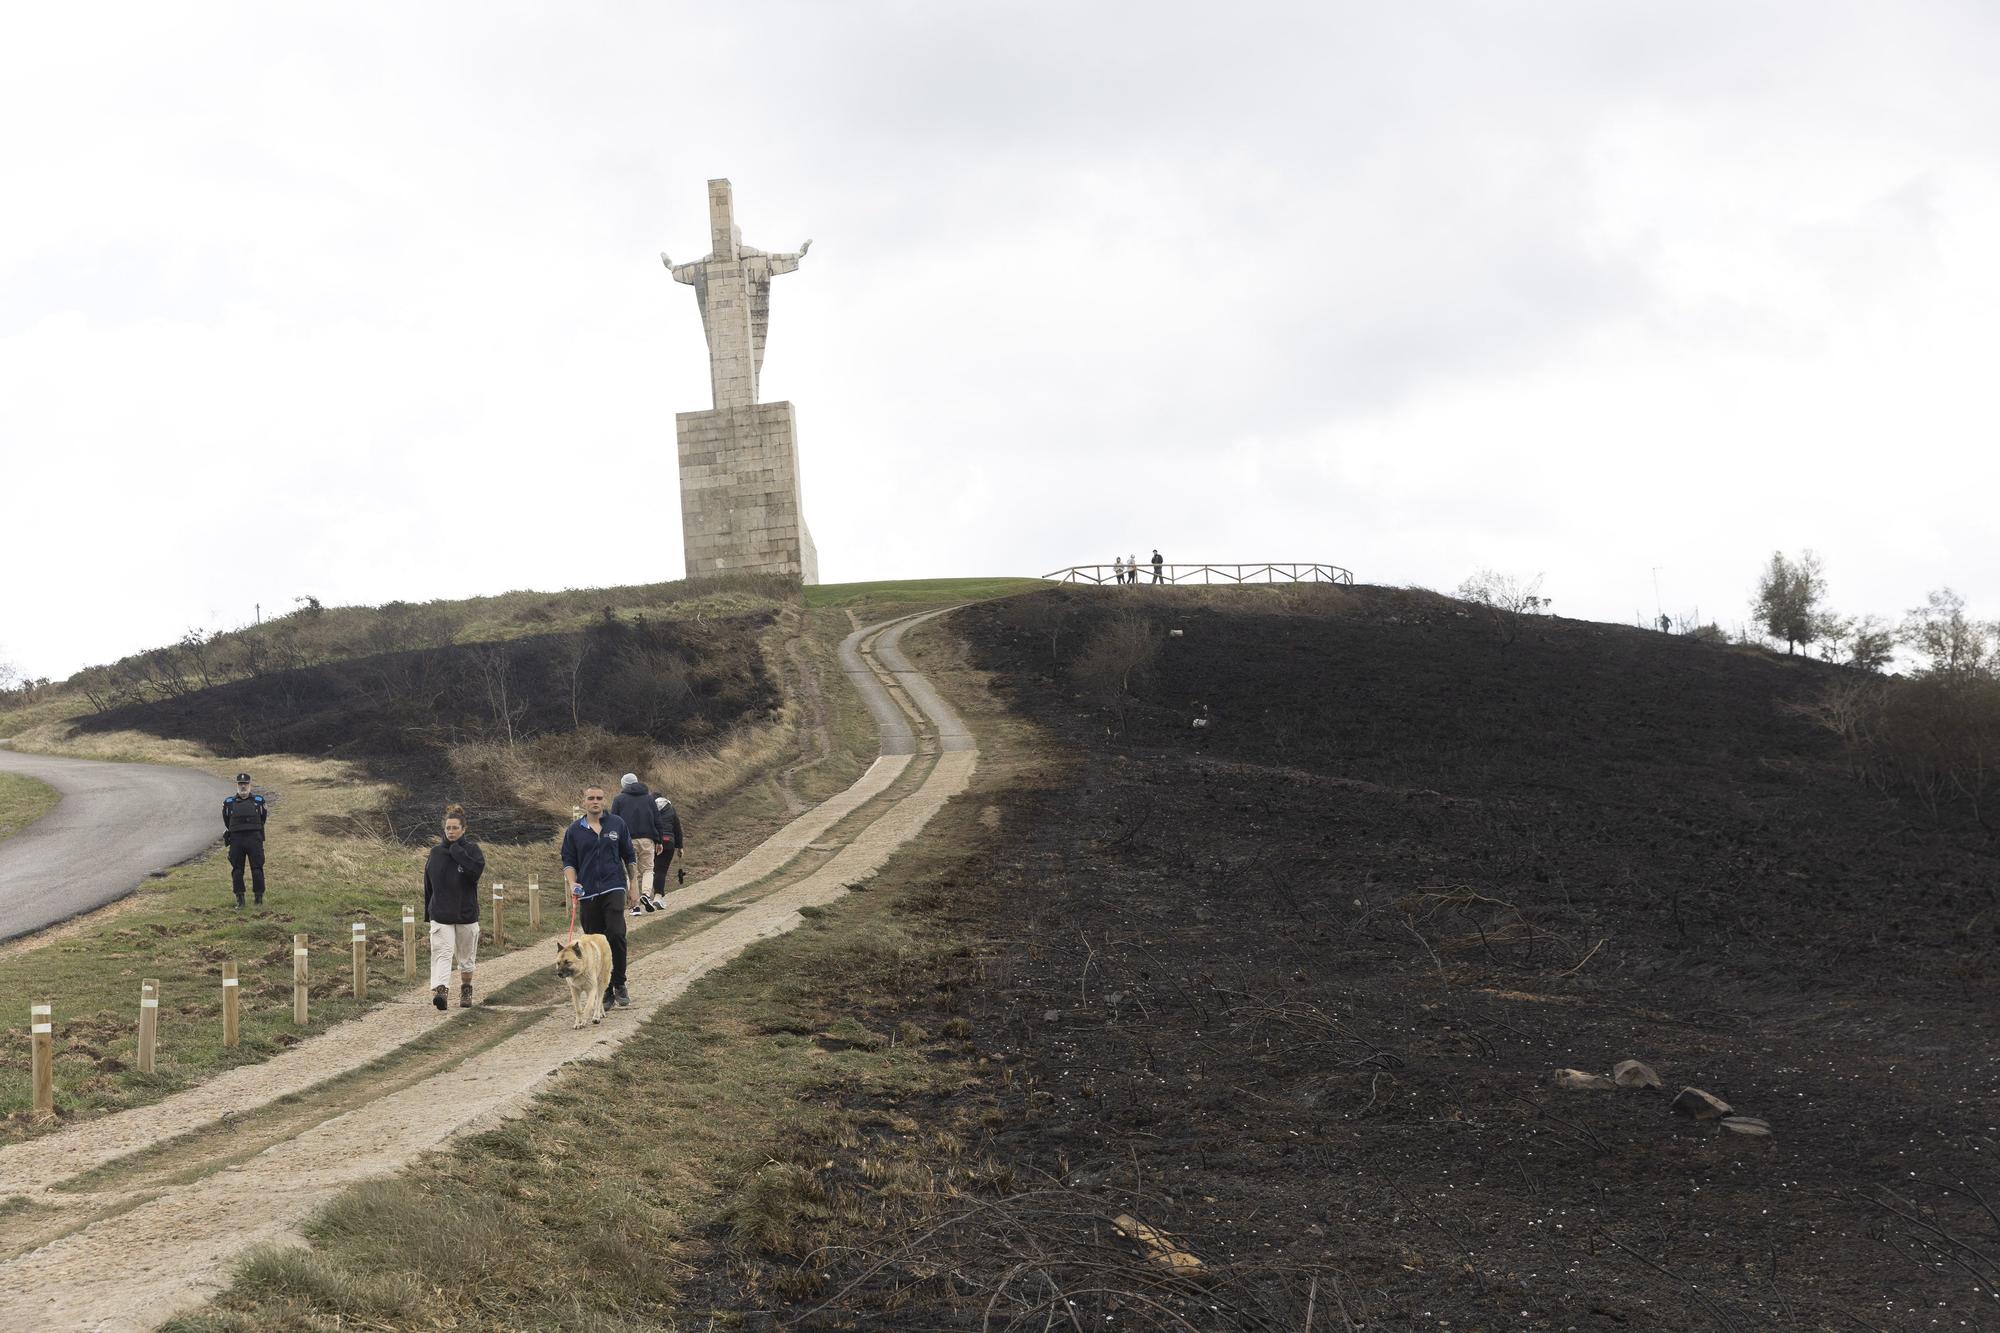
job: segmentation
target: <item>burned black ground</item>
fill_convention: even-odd
[[[1044,729],[1052,755],[991,795],[1001,828],[922,904],[978,941],[979,964],[910,1002],[916,1022],[959,1021],[986,1075],[974,1092],[893,1109],[924,1126],[983,1126],[972,1152],[1007,1184],[806,1256],[768,1254],[712,1303],[825,1326],[1578,1329],[1995,1328],[2000,1222],[1973,1197],[2000,1198],[2000,1062],[1992,1052],[2000,863],[1986,832],[1907,809],[1855,782],[1836,743],[1788,707],[1814,697],[1833,668],[1617,627],[1543,618],[1513,621],[1419,592],[1105,589],[1052,592],[960,612],[953,622],[1011,711]],[[1072,669],[1104,624],[1131,615],[1179,631],[1117,708]],[[1558,1066],[1602,1071],[1630,1056],[1658,1068],[1667,1092],[1559,1093]],[[1684,1083],[1708,1089],[1775,1131],[1757,1139],[1672,1115],[1666,1099]],[[1203,1264],[1199,1273],[1171,1274],[1110,1225],[1122,1213],[1169,1233]]]
[[[488,643],[443,644],[260,672],[247,678],[91,714],[74,723],[83,732],[130,730],[195,741],[225,756],[282,753],[350,760],[400,787],[423,817],[388,821],[392,828],[428,831],[436,809],[467,794],[449,759],[452,747],[469,742],[529,742],[538,737],[574,736],[579,757],[602,749],[610,772],[631,764],[635,740],[685,746],[773,714],[782,701],[757,644],[773,617],[757,612],[695,622],[604,617],[585,631],[532,635]],[[482,791],[481,828],[491,836],[544,836],[547,812],[510,808],[502,791]]]

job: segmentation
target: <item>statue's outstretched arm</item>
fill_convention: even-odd
[[[677,282],[692,285],[697,281],[696,274],[699,264],[693,263],[677,266],[673,265],[666,252],[659,252],[663,264]]]
[[[788,254],[774,254],[767,257],[772,275],[795,271],[813,243],[811,239],[807,239],[796,253]]]

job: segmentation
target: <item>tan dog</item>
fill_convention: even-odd
[[[571,944],[558,943],[556,972],[568,983],[574,1015],[573,1029],[584,1028],[586,1019],[593,1024],[600,1022],[604,1015],[604,995],[612,969],[611,954],[607,938],[601,934],[582,934]]]

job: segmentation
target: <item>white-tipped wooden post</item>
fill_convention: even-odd
[[[33,1098],[33,1110],[37,1116],[52,1116],[54,1112],[52,1068],[52,1013],[50,1004],[31,1005],[31,1055]]]
[[[159,984],[156,979],[142,980],[141,1010],[138,1035],[138,1068],[140,1072],[150,1074],[155,1072],[159,994]]]
[[[408,980],[416,977],[416,919],[413,906],[405,905],[403,909],[402,921],[403,935],[403,960],[404,978]]]
[[[537,878],[531,878],[528,888],[528,920],[531,930],[539,928],[540,923],[539,887]]]
[[[504,947],[504,884],[496,882],[493,889],[492,898],[494,917],[494,948]]]
[[[223,989],[223,1044],[226,1049],[239,1045],[240,989],[237,964],[233,961],[223,963],[222,983]]]
[[[293,939],[294,982],[294,1023],[302,1027],[308,1023],[308,961],[307,934],[294,934]]]
[[[366,954],[367,943],[365,923],[355,922],[352,926],[353,994],[355,999],[367,999],[367,977]]]

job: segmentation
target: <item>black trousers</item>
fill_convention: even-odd
[[[608,987],[614,988],[624,985],[626,980],[627,943],[625,905],[627,892],[621,889],[581,900],[579,907],[579,925],[583,933],[606,935],[612,958],[612,971]]]
[[[255,899],[261,903],[266,890],[263,834],[231,834],[228,852],[233,892],[238,901],[244,898],[245,891],[244,867],[247,860],[251,870]]]
[[[652,876],[651,891],[656,896],[664,893],[670,864],[678,847],[672,844],[664,844],[656,854]]]

